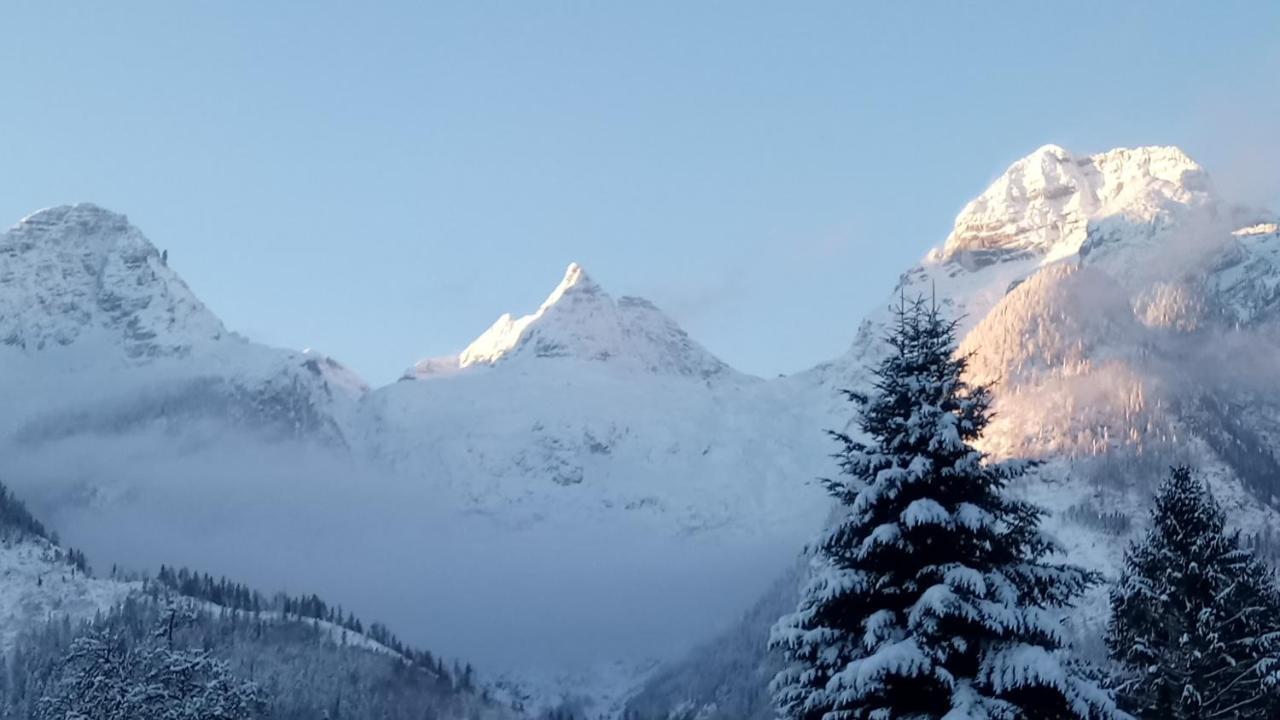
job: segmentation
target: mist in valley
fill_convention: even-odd
[[[191,449],[169,433],[145,435],[83,437],[5,455],[0,474],[69,545],[85,549],[96,571],[156,571],[162,563],[227,576],[269,592],[314,593],[371,621],[382,621],[405,640],[449,657],[461,657],[490,672],[532,675],[567,673],[622,661],[640,668],[674,656],[733,621],[792,559],[799,548],[771,541],[731,541],[697,534],[671,537],[647,527],[643,516],[554,517],[515,528],[488,514],[456,512],[457,504],[432,479],[374,471],[347,456],[298,443],[263,444],[244,437],[222,436],[217,445]]]

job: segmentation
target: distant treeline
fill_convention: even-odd
[[[464,692],[474,691],[473,669],[470,664],[462,665],[455,662],[451,669],[430,651],[413,648],[402,641],[382,623],[374,622],[367,625],[340,606],[329,605],[316,594],[293,596],[281,591],[268,596],[248,585],[186,568],[174,569],[163,565],[154,579],[159,585],[184,596],[201,600],[226,608],[251,614],[276,613],[283,619],[305,619],[326,622],[342,630],[363,636],[400,656],[411,665],[434,673],[451,687]]]

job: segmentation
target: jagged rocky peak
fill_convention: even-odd
[[[1199,208],[1216,215],[1220,201],[1206,172],[1179,148],[1155,146],[1114,150],[1090,156],[1075,156],[1057,145],[1046,145],[1016,162],[982,194],[967,205],[956,219],[953,231],[935,258],[976,267],[1015,257],[1040,256],[1050,260],[1077,254],[1088,237],[1090,222],[1119,216],[1134,224],[1150,224],[1159,217]]]
[[[477,367],[489,367],[519,359],[567,358],[659,374],[706,378],[732,372],[728,366],[695,342],[672,320],[645,299],[633,297],[613,298],[575,262],[568,266],[562,280],[534,313],[518,317],[506,313],[458,355],[419,361],[405,376],[411,378],[438,377]]]
[[[85,203],[45,209],[28,216],[0,236],[0,343],[32,352],[70,344],[91,337],[119,346],[132,359],[187,353],[194,342],[222,338],[227,333],[220,320],[199,301],[177,274],[167,266],[166,259],[125,216]]]

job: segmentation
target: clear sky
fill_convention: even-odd
[[[1280,3],[462,2],[454,3],[155,2],[10,2],[0,8],[0,220],[5,225],[41,207],[84,200],[127,213],[227,325],[263,342],[327,351],[378,384],[392,380],[418,357],[456,352],[504,311],[530,312],[556,284],[569,261],[579,261],[610,293],[648,296],[730,364],[761,375],[798,371],[844,351],[862,313],[883,300],[900,272],[944,238],[957,211],[1013,160],[1050,141],[1084,154],[1123,145],[1178,144],[1206,166],[1229,195],[1259,204],[1280,205]]]

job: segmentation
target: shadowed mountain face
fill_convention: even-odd
[[[222,324],[193,294],[165,262],[163,255],[123,216],[86,203],[38,211],[0,235],[0,254],[6,261],[0,280],[0,337],[6,345],[37,351],[87,340],[94,335],[98,343],[114,345],[128,358],[136,360],[172,355],[189,355],[194,345],[218,341],[227,333]]]

